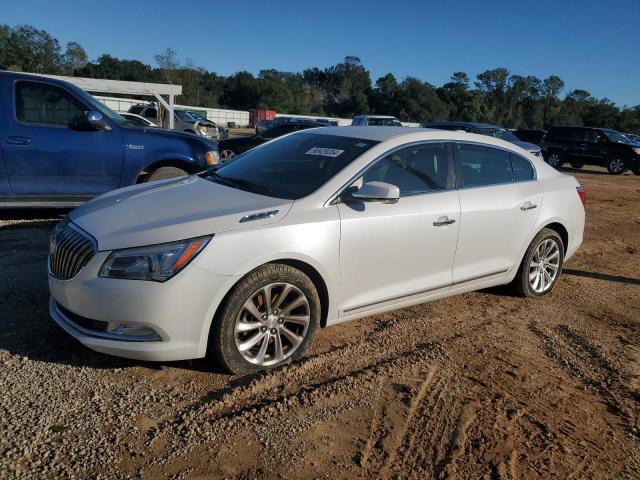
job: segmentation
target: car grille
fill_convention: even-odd
[[[87,235],[71,224],[65,219],[58,224],[50,237],[49,270],[51,275],[59,279],[67,280],[76,276],[94,255],[96,251],[95,242]]]

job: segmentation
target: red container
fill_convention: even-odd
[[[276,111],[263,109],[249,109],[249,121],[250,127],[255,128],[256,123],[261,120],[273,120],[276,115]]]

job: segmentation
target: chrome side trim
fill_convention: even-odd
[[[379,305],[392,301],[400,300],[414,296],[427,293],[449,287],[451,284],[444,284],[429,289],[417,291],[407,294],[399,296],[389,298],[375,302],[352,307],[343,311],[344,314],[357,310],[369,307],[373,307]]]
[[[489,273],[477,276],[472,277],[454,282],[451,285],[453,286],[473,281],[482,279],[484,278],[506,273],[510,270],[508,269],[501,269],[503,270],[496,271]]]
[[[252,221],[260,220],[275,217],[279,212],[279,210],[274,210],[270,211],[267,211],[249,215],[245,216],[240,219],[239,223],[244,223]]]

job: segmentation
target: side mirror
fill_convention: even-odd
[[[364,183],[360,189],[351,193],[350,197],[356,200],[366,202],[398,203],[400,194],[399,189],[397,186],[387,183],[375,181]]]
[[[84,124],[86,129],[91,130],[97,131],[102,130],[110,130],[109,125],[105,121],[103,116],[100,112],[94,111],[87,111],[84,116]]]

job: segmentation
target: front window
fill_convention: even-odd
[[[627,144],[631,143],[628,138],[624,136],[624,135],[617,131],[608,129],[603,129],[602,131],[610,141],[619,143],[623,143]]]
[[[66,91],[56,86],[44,83],[20,81],[16,84],[15,95],[15,110],[17,120],[28,123],[61,126],[68,126],[83,115],[85,107]]]
[[[85,91],[78,87],[73,86],[75,92],[77,96],[79,96],[81,100],[90,105],[92,109],[101,113],[106,117],[119,124],[127,122],[127,120],[119,114],[114,111]]]
[[[379,142],[348,137],[308,133],[299,133],[266,144],[243,154],[215,171],[204,172],[201,176],[217,183],[267,196],[289,199],[299,199],[311,194],[357,158]]]
[[[506,129],[502,128],[493,128],[483,127],[478,129],[481,134],[494,137],[503,140],[510,142],[518,142],[519,140],[512,132]]]

